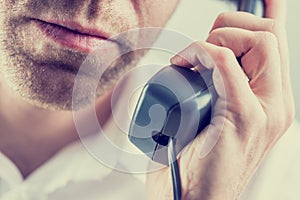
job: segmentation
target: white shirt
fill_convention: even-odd
[[[116,171],[112,168],[105,166],[94,158],[85,148],[80,141],[68,146],[62,150],[55,156],[37,170],[24,181],[16,166],[2,154],[0,154],[0,192],[0,200],[61,200],[66,199],[79,200],[83,199],[92,200],[106,199],[104,200],[125,199],[136,200],[146,199],[145,174],[133,174]],[[283,199],[290,200],[298,200],[300,196],[300,192],[298,188],[300,181],[300,162],[298,158],[300,151],[300,145],[298,144],[300,140],[300,126],[296,121],[274,148],[258,170],[243,195],[242,200],[279,200]],[[116,160],[114,169],[125,169],[128,164],[122,159],[120,154]],[[113,124],[108,129],[112,131],[116,130]],[[112,154],[109,148],[107,154]],[[124,164],[124,166],[117,166]],[[124,145],[130,145],[129,143]]]
[[[104,129],[105,132],[114,133],[111,138],[113,146],[115,143],[115,149],[105,143],[107,140],[104,135],[88,138],[84,146],[81,141],[76,142],[66,147],[59,152],[52,158],[31,174],[26,180],[23,179],[17,167],[4,155],[0,153],[0,200],[55,200],[70,199],[75,200],[80,199],[93,200],[106,199],[104,200],[127,199],[134,200],[146,199],[145,173],[147,165],[146,158],[143,154],[139,153],[127,140],[115,141],[120,131],[112,119]],[[300,196],[300,192],[297,187],[300,182],[300,162],[298,158],[300,151],[300,146],[297,141],[300,141],[300,127],[296,121],[275,147],[261,166],[248,186],[242,198],[244,200],[298,200]],[[196,39],[205,39],[212,24],[218,13],[228,10],[235,10],[235,6],[224,1],[202,0],[204,1],[188,0],[184,0],[181,4],[172,19],[168,24],[167,28],[171,28]],[[150,61],[153,63],[167,64],[170,55],[162,55],[156,52],[151,52],[141,61],[141,65]],[[106,152],[98,161],[95,157],[87,148],[95,146],[97,151]],[[129,159],[126,151],[141,156],[141,161],[134,161]],[[119,153],[118,147],[126,149],[125,153]],[[132,174],[127,172],[142,172],[139,174]],[[124,114],[120,108],[119,113]],[[124,134],[121,138],[127,138]]]

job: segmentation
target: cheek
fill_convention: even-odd
[[[145,2],[147,1],[143,1],[144,5],[144,9],[143,9],[145,13],[143,13],[146,19],[145,22],[145,26],[162,27],[163,27],[171,16],[173,12],[177,6],[179,0],[151,0],[153,1],[148,0],[146,4]]]

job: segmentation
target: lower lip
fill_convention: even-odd
[[[102,44],[102,46],[105,41],[113,42],[104,38],[94,36],[90,36],[85,34],[81,34],[63,27],[48,23],[40,21],[36,21],[36,23],[38,27],[45,35],[61,45],[69,48],[84,52],[89,53]]]

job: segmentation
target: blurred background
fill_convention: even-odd
[[[291,75],[296,106],[296,117],[299,121],[300,119],[300,103],[299,105],[300,99],[300,76],[299,78],[300,72],[300,28],[299,13],[300,1],[288,0],[287,1],[288,4],[287,21],[288,38],[290,50],[291,66]]]

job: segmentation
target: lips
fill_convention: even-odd
[[[49,38],[55,42],[65,47],[88,53],[96,48],[101,45],[108,42],[114,42],[111,40],[109,40],[109,35],[99,30],[90,28],[83,28],[80,24],[72,22],[58,22],[54,21],[48,22],[40,20],[34,20],[37,26],[45,35],[45,36]]]

